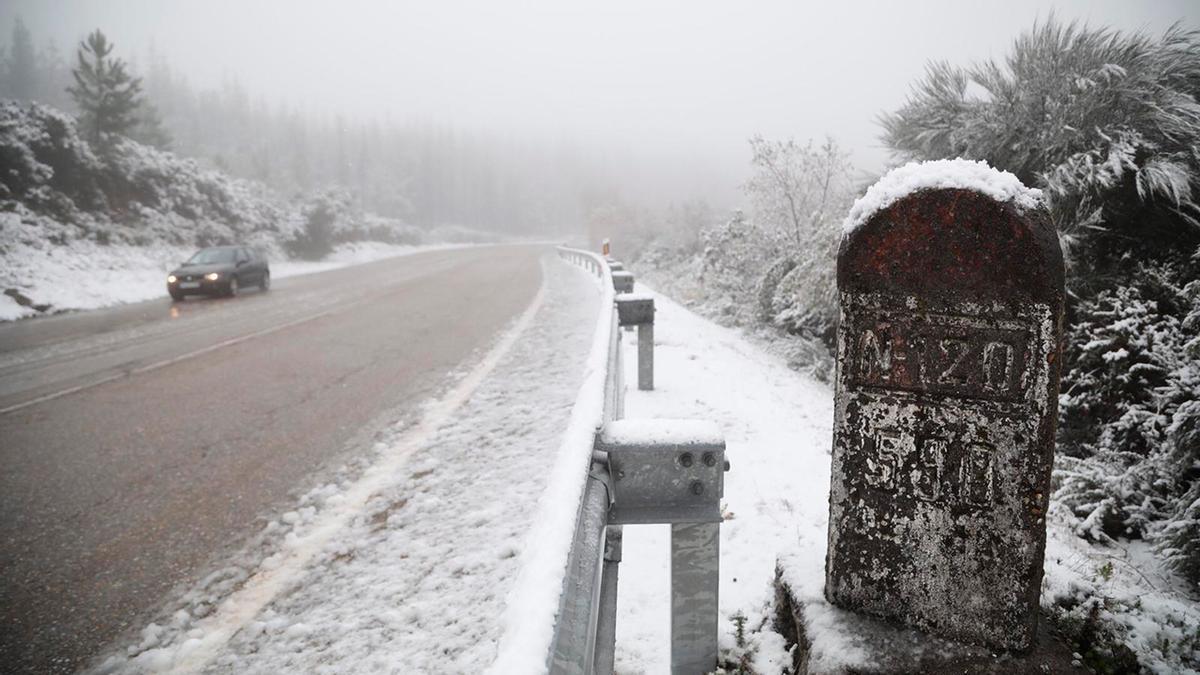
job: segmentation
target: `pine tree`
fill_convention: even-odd
[[[15,20],[12,35],[12,41],[11,54],[8,60],[8,76],[7,80],[8,90],[6,95],[18,100],[30,100],[34,97],[36,85],[36,61],[32,38],[20,17]]]
[[[110,134],[126,134],[138,121],[138,110],[141,105],[141,78],[131,77],[123,60],[110,57],[114,45],[110,43],[101,31],[97,30],[89,34],[85,41],[81,42],[77,54],[78,65],[72,72],[76,85],[67,89],[81,110],[80,121],[93,142],[101,142]]]

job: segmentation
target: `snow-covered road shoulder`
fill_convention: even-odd
[[[788,368],[783,359],[768,353],[739,332],[706,320],[659,293],[651,293],[655,300],[655,391],[627,390],[627,418],[694,418],[715,421],[724,432],[731,469],[726,475],[721,546],[719,642],[725,664],[764,674],[784,673],[792,664],[782,637],[773,630],[773,581],[777,559],[781,561],[790,590],[806,603],[806,627],[820,651],[810,654],[810,665],[831,668],[871,668],[870,655],[856,647],[854,631],[844,629],[865,620],[826,603],[824,593],[834,392],[827,386]],[[1109,546],[1089,543],[1072,534],[1051,503],[1042,600],[1044,610],[1083,624],[1091,617],[1113,633],[1116,643],[1133,650],[1142,666],[1154,672],[1195,672],[1200,660],[1200,604],[1186,594],[1184,586],[1142,542],[1117,542]],[[617,669],[620,674],[669,672],[669,528],[665,526],[625,526],[618,598]],[[626,382],[636,382],[637,340],[624,340]]]

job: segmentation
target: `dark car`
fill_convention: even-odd
[[[194,294],[235,296],[243,288],[256,286],[265,291],[270,287],[270,271],[266,258],[250,247],[238,246],[222,246],[201,249],[167,277],[167,286],[170,296],[177,301],[183,300],[186,295]]]

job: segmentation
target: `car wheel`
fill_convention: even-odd
[[[169,294],[173,301],[178,302],[185,300],[185,295],[182,293],[174,290],[170,290]]]
[[[267,291],[270,287],[270,275],[269,271],[263,273],[260,281],[259,286],[262,291]]]
[[[233,297],[237,296],[239,291],[239,287],[238,280],[236,276],[231,276],[228,284],[227,293],[226,293],[229,297]]]

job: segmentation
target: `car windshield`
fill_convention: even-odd
[[[235,249],[213,248],[215,249],[203,249],[192,256],[187,262],[187,264],[194,265],[229,263],[233,262],[235,258]]]

